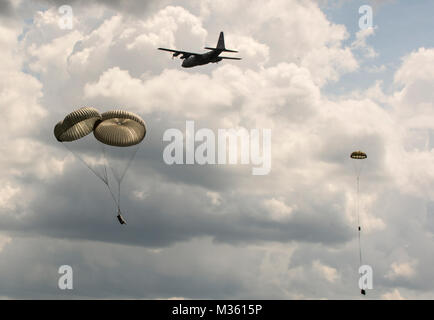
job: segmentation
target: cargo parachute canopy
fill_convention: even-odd
[[[359,150],[360,151],[355,151],[351,153],[350,157],[353,159],[366,159],[367,157],[366,153],[363,152]]]
[[[104,112],[101,116],[101,122],[98,123],[94,131],[95,138],[104,144],[112,146],[123,147],[133,146],[141,142],[144,138],[146,133],[146,129],[144,121],[138,116],[130,112],[119,110]]]
[[[99,112],[95,108],[89,107],[84,107],[72,112],[66,116],[64,120],[57,123],[54,129],[54,134],[56,138],[59,142],[69,142],[77,140],[82,138],[93,132],[94,126],[97,121],[101,120],[101,116]]]
[[[85,107],[72,112],[66,116],[64,120],[57,123],[54,129],[54,134],[56,138],[60,142],[78,158],[106,185],[117,207],[119,221],[124,225],[125,221],[121,215],[120,204],[121,182],[135,155],[139,147],[140,142],[144,139],[146,132],[146,126],[144,121],[137,115],[128,111],[120,110],[109,111],[101,114],[95,108]],[[114,184],[110,182],[109,176],[107,168],[110,168],[113,175],[116,181],[116,189]],[[92,138],[89,134],[93,132],[96,139]]]

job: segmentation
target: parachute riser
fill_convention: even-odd
[[[356,179],[356,208],[357,222],[358,226],[357,229],[358,237],[359,255],[359,259],[360,267],[362,264],[362,258],[361,239],[361,230],[360,211],[359,201],[360,191],[360,176],[357,176]]]

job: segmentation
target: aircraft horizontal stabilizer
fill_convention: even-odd
[[[238,51],[226,49],[222,49],[209,47],[205,47],[205,49],[210,50],[218,50],[224,52],[232,52],[237,53]]]
[[[227,59],[236,60],[240,60],[243,58],[231,57],[227,57],[221,56],[218,58]]]

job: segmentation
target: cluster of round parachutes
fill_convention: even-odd
[[[85,164],[96,176],[102,180],[107,187],[117,207],[118,219],[121,224],[126,224],[121,214],[120,206],[121,182],[137,151],[140,143],[144,138],[146,134],[146,126],[144,121],[137,114],[122,110],[116,110],[110,111],[100,114],[97,109],[90,107],[84,107],[70,113],[61,121],[56,124],[54,130],[54,134],[57,140],[61,142]],[[99,146],[89,148],[89,144],[77,147],[80,141],[87,139],[91,132],[96,139]],[[110,168],[116,182],[117,190],[110,181],[107,168]]]

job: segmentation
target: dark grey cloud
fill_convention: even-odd
[[[23,237],[8,245],[2,253],[2,260],[0,264],[0,272],[3,280],[0,295],[15,298],[61,299],[88,298],[140,298],[151,299],[176,297],[203,298],[235,296],[244,288],[238,275],[230,275],[220,270],[210,261],[201,263],[199,259],[194,259],[194,255],[206,255],[213,258],[199,241],[188,246],[181,244],[160,253],[148,251],[139,247],[130,247],[100,243],[68,241],[62,240],[54,241],[46,237],[31,238]],[[74,290],[59,290],[57,285],[59,277],[58,268],[66,264],[73,268]],[[217,260],[224,253],[221,248],[216,248],[215,255]],[[228,252],[227,256],[240,260],[241,265],[245,264],[241,258],[237,258],[233,253]],[[194,274],[189,272],[190,267],[197,270]],[[163,270],[160,265],[167,265]]]
[[[65,175],[45,184],[44,189],[38,191],[32,202],[28,206],[31,211],[25,220],[19,219],[13,214],[3,220],[3,230],[13,230],[20,233],[43,234],[61,238],[71,238],[111,242],[154,247],[167,246],[179,241],[184,241],[201,236],[209,236],[220,242],[234,243],[243,242],[279,241],[286,242],[294,240],[312,242],[336,243],[348,241],[350,237],[349,230],[339,211],[331,210],[321,202],[325,200],[320,194],[315,194],[306,202],[311,203],[307,207],[295,212],[293,218],[285,222],[270,221],[260,199],[249,196],[241,197],[237,195],[241,187],[232,179],[224,180],[225,174],[221,170],[195,166],[188,170],[191,174],[189,179],[185,177],[184,166],[167,168],[162,159],[153,159],[151,154],[162,154],[162,150],[155,151],[149,148],[145,144],[138,154],[122,186],[122,198],[123,210],[129,223],[126,228],[120,228],[115,221],[115,209],[106,186],[82,164],[78,161],[65,169]],[[211,206],[205,191],[213,189],[222,193],[224,205],[216,207]],[[147,197],[143,201],[134,197],[134,188],[145,190]],[[21,181],[30,187],[39,185],[35,181]],[[213,175],[221,178],[218,186],[212,179]],[[322,219],[314,219],[320,210]],[[60,149],[56,152],[68,154],[67,150]],[[168,171],[162,176],[155,170]],[[326,201],[339,202],[343,200],[338,198]],[[177,190],[179,185],[183,186],[182,193]],[[257,177],[251,176],[250,180],[254,181]]]

